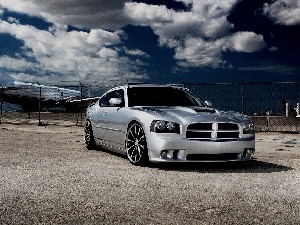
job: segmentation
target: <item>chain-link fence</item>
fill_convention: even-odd
[[[208,100],[212,101],[214,107],[220,110],[240,112],[252,116],[255,123],[255,127],[256,131],[268,131],[291,132],[300,132],[300,119],[299,114],[300,92],[300,82],[288,82],[266,83],[248,83],[243,82],[239,83],[209,83],[205,84],[197,83],[193,83],[185,84],[185,86],[194,92],[204,100]]]
[[[251,116],[255,122],[255,130],[257,131],[300,132],[300,119],[299,114],[300,92],[300,82],[255,83],[249,83],[241,82],[239,83],[186,83],[183,85],[191,90],[204,100],[208,100],[212,101],[214,107],[220,110],[240,112]],[[0,97],[1,109],[0,122],[5,123],[22,123],[66,125],[82,125],[84,122],[84,112],[87,105],[83,100],[100,96],[107,90],[116,85],[92,85],[80,84],[78,85],[53,87],[40,85],[23,86],[19,86],[7,88],[0,85]]]

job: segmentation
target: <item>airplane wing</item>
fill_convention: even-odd
[[[98,100],[100,97],[91,97],[87,98],[82,95],[81,91],[68,88],[59,87],[55,86],[50,86],[30,83],[22,82],[16,80],[10,76],[6,74],[0,74],[0,95],[1,101],[21,106],[23,111],[37,111],[41,108],[42,110],[46,109],[47,111],[52,109],[62,108],[69,112],[84,112],[87,107],[92,103]]]
[[[60,102],[59,104],[63,105],[67,111],[78,112],[84,112],[87,107],[91,104],[97,101],[100,97],[89,97],[91,98],[75,99],[69,99],[65,101]]]
[[[16,104],[21,106],[23,111],[38,111],[39,107],[48,109],[50,108],[59,107],[58,103],[61,101],[65,101],[71,98],[80,98],[80,91],[70,89],[41,85],[16,85],[11,87],[0,87],[0,96],[2,101],[7,103]]]

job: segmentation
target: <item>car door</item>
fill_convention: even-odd
[[[97,105],[97,107],[95,107],[95,111],[93,114],[93,119],[94,125],[93,123],[94,128],[93,132],[97,142],[101,143],[101,144],[105,143],[106,140],[105,139],[106,132],[105,128],[107,127],[105,119],[105,115],[107,114],[107,110],[109,106],[109,97],[110,93],[108,93],[101,97],[101,99],[96,103]]]
[[[110,146],[117,148],[123,148],[124,146],[125,137],[126,123],[126,119],[124,118],[124,114],[126,110],[124,108],[125,104],[124,99],[124,93],[123,89],[118,89],[110,92],[106,95],[99,101],[101,112],[99,122],[99,127],[100,135],[103,139],[103,143]],[[113,98],[121,99],[121,105],[110,105],[109,100]]]

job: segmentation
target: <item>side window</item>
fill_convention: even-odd
[[[99,102],[100,107],[109,107],[109,102],[110,96],[109,98],[110,93],[108,93],[102,97]]]
[[[120,106],[123,107],[125,106],[124,96],[124,92],[121,88],[120,90],[116,90],[108,93],[101,98],[99,102],[100,107],[111,107],[110,103],[109,105],[109,100],[112,98],[118,98],[122,100],[122,102]]]

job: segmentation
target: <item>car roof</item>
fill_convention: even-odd
[[[169,87],[180,88],[184,88],[183,85],[177,84],[160,84],[144,83],[130,83],[125,86],[126,87]]]

